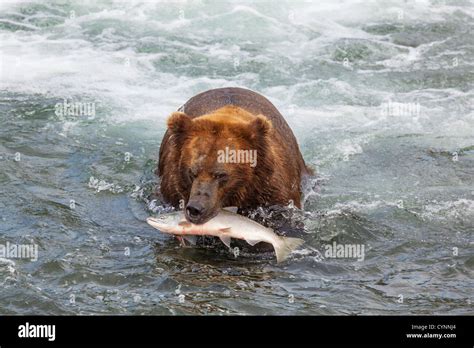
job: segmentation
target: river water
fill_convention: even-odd
[[[323,315],[346,314],[472,314],[474,258],[474,220],[473,3],[466,1],[267,1],[245,2],[203,1],[177,2],[63,1],[1,2],[0,16],[0,244],[37,245],[38,260],[0,257],[0,314],[300,314]],[[305,184],[304,211],[286,208],[282,213],[287,224],[304,224],[306,244],[283,263],[201,248],[181,248],[177,241],[147,226],[145,217],[166,211],[166,207],[149,196],[158,180],[153,174],[167,116],[189,98],[204,90],[235,85],[255,90],[269,98],[284,115],[296,135],[305,160],[319,175]],[[364,260],[348,257],[330,258],[326,251],[335,244],[364,246]],[[65,112],[64,101],[84,106],[84,112]]]

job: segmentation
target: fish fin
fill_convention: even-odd
[[[178,240],[179,241],[181,246],[183,247],[187,245],[186,244],[182,236],[175,236]]]
[[[196,245],[197,237],[193,235],[187,235],[182,237],[192,245]]]
[[[185,227],[190,227],[192,224],[189,222],[185,220],[181,221],[177,224],[180,226]]]
[[[246,242],[252,246],[256,245],[257,243],[261,242],[261,240],[257,240],[245,239]]]
[[[225,210],[233,213],[237,213],[238,209],[238,207],[232,206],[223,208]]]
[[[223,228],[219,229],[220,232],[225,233],[229,233],[231,231],[231,227],[225,227],[227,228]]]
[[[293,251],[305,242],[303,240],[299,238],[280,237],[279,242],[274,245],[275,252],[277,260],[278,263],[284,261],[290,254]]]
[[[231,248],[230,241],[231,243],[231,237],[227,236],[221,236],[219,237],[222,242],[229,248]]]

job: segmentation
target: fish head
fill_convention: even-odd
[[[177,213],[173,213],[160,215],[156,217],[147,217],[147,223],[153,227],[163,232],[170,233],[175,233],[182,229],[179,224],[184,220],[183,214],[181,212]]]

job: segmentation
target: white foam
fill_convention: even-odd
[[[111,183],[106,181],[102,179],[101,180],[91,176],[88,183],[88,187],[93,189],[98,193],[104,191],[106,191],[114,193],[120,193],[124,191],[124,189],[119,185],[115,183]]]
[[[434,221],[444,221],[453,222],[451,221],[464,222],[474,224],[474,200],[464,199],[460,199],[453,201],[446,201],[442,202],[434,201],[424,206],[421,215],[422,218],[427,220]]]
[[[189,97],[203,90],[227,86],[251,87],[259,82],[261,75],[258,71],[235,70],[235,74],[229,78],[212,75],[214,64],[220,64],[216,70],[233,66],[235,57],[243,64],[275,65],[275,58],[284,57],[296,65],[303,64],[312,56],[330,62],[327,47],[341,39],[367,40],[375,45],[372,49],[382,53],[386,49],[400,50],[401,47],[359,28],[365,24],[395,21],[398,9],[404,9],[404,23],[414,23],[418,20],[436,22],[455,10],[467,11],[464,7],[439,5],[433,6],[425,2],[406,3],[402,1],[391,1],[387,4],[367,1],[328,1],[314,3],[281,3],[270,6],[266,3],[231,3],[214,6],[201,3],[146,1],[135,1],[128,3],[113,1],[109,9],[90,1],[78,6],[76,16],[45,30],[27,23],[32,31],[0,31],[1,72],[0,88],[11,92],[46,95],[61,98],[94,97],[99,107],[104,104],[118,111],[109,116],[113,122],[129,122],[143,119],[162,125],[165,118]],[[362,88],[342,79],[315,80],[296,75],[294,83],[270,85],[259,90],[287,112],[289,105],[297,105],[292,116],[285,113],[291,125],[303,130],[309,122],[323,128],[342,127],[346,129],[404,127],[410,130],[434,129],[470,132],[474,127],[468,120],[444,116],[444,110],[424,109],[438,117],[433,123],[408,118],[388,119],[380,115],[378,102],[390,96],[376,88]],[[194,55],[207,57],[207,71],[197,76],[189,75],[190,67],[182,74],[178,63],[170,72],[162,66],[162,59],[175,56],[177,49],[183,50],[193,64]],[[389,70],[409,68],[430,47],[431,43],[407,51],[381,61]],[[325,90],[328,94],[316,99],[322,104],[327,99],[327,105],[302,105],[298,98],[306,89]],[[239,30],[216,31],[222,25],[235,18],[251,18],[252,25]],[[137,51],[136,43],[156,45],[163,42],[163,50],[149,53]],[[251,42],[253,35],[265,45],[261,51],[256,52],[240,47]],[[120,25],[107,27],[92,36],[88,32],[106,20],[117,21]],[[14,13],[20,1],[12,1],[1,5],[2,12]],[[358,144],[342,151],[349,154],[359,153]],[[215,38],[217,34],[222,40],[199,41],[203,37]],[[369,70],[364,73],[376,74],[383,72]],[[58,17],[56,12],[43,15]],[[180,9],[184,10],[184,16],[180,17]]]
[[[0,264],[5,264],[8,272],[12,275],[15,274],[16,270],[15,265],[16,267],[16,263],[12,260],[4,258],[0,258]]]

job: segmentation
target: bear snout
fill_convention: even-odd
[[[195,202],[187,205],[186,212],[189,217],[193,219],[196,219],[203,215],[204,210],[204,206],[196,202]]]
[[[202,196],[199,196],[191,198],[186,206],[185,212],[185,216],[188,221],[194,224],[203,224],[209,220],[213,217],[217,215],[218,210],[211,206],[209,199]]]

